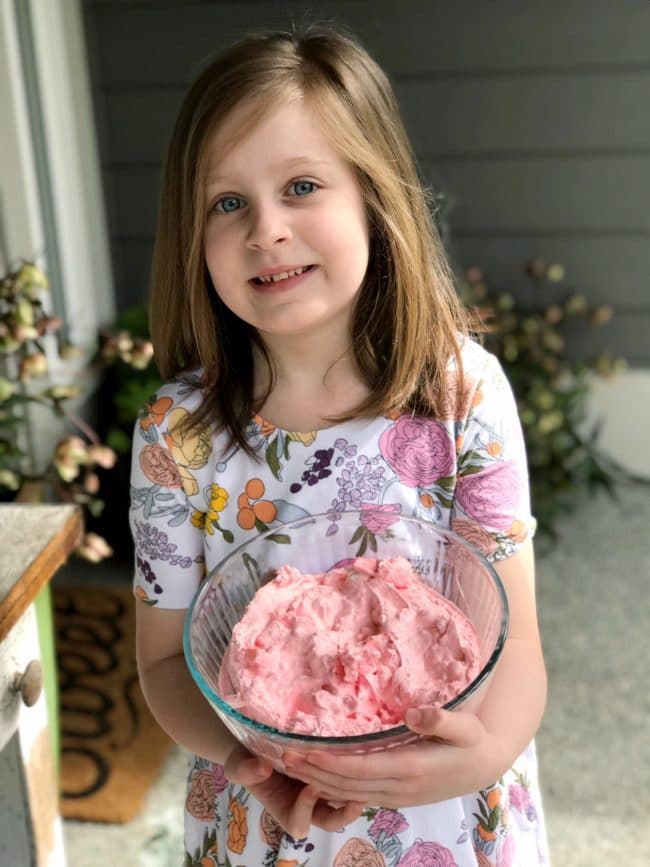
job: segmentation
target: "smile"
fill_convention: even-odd
[[[260,284],[277,283],[300,275],[313,269],[313,264],[308,266],[302,266],[292,270],[279,272],[271,275],[266,275],[253,278],[253,282]]]
[[[250,284],[261,294],[268,294],[270,295],[292,289],[305,280],[316,270],[317,265],[308,265],[274,273],[256,277],[250,280]]]

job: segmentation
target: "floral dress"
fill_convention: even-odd
[[[258,416],[249,423],[245,436],[259,458],[256,462],[239,447],[224,448],[225,434],[207,432],[184,434],[182,422],[201,400],[199,389],[177,381],[164,386],[143,409],[134,432],[130,521],[136,548],[135,595],[143,604],[186,609],[202,579],[226,554],[259,532],[312,514],[328,513],[327,535],[336,534],[342,511],[359,510],[358,555],[371,551],[376,535],[385,532],[397,515],[415,515],[457,532],[479,547],[492,563],[509,557],[535,529],[530,510],[524,443],[512,391],[496,358],[471,340],[462,344],[464,387],[461,395],[453,364],[440,415],[436,419],[401,415],[351,420],[317,432],[287,432]],[[341,832],[329,833],[313,827],[307,839],[293,840],[249,792],[226,778],[223,767],[196,756],[190,767],[185,806],[185,867],[457,867],[536,867],[549,864],[538,783],[535,751],[532,743],[503,777],[486,789],[437,804],[393,810],[370,806]]]

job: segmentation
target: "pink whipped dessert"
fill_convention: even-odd
[[[284,731],[323,736],[345,736],[370,733],[402,724],[407,707],[423,704],[443,705],[460,693],[475,678],[481,666],[477,637],[471,622],[456,606],[420,579],[405,558],[380,560],[357,557],[349,566],[318,574],[303,574],[289,565],[280,569],[274,579],[258,590],[235,629],[220,671],[220,692],[226,701],[245,715]]]

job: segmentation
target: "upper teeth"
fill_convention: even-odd
[[[289,277],[298,275],[304,272],[309,266],[304,266],[291,271],[285,272],[281,272],[273,275],[261,276],[258,279],[263,282],[277,282],[281,280],[286,279]]]

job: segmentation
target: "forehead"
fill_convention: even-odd
[[[316,112],[300,97],[287,102],[274,105],[264,110],[257,104],[245,104],[237,107],[228,115],[208,142],[208,163],[207,180],[210,187],[226,180],[250,175],[257,171],[270,171],[296,167],[303,163],[315,163],[340,167],[347,164],[327,137]]]

